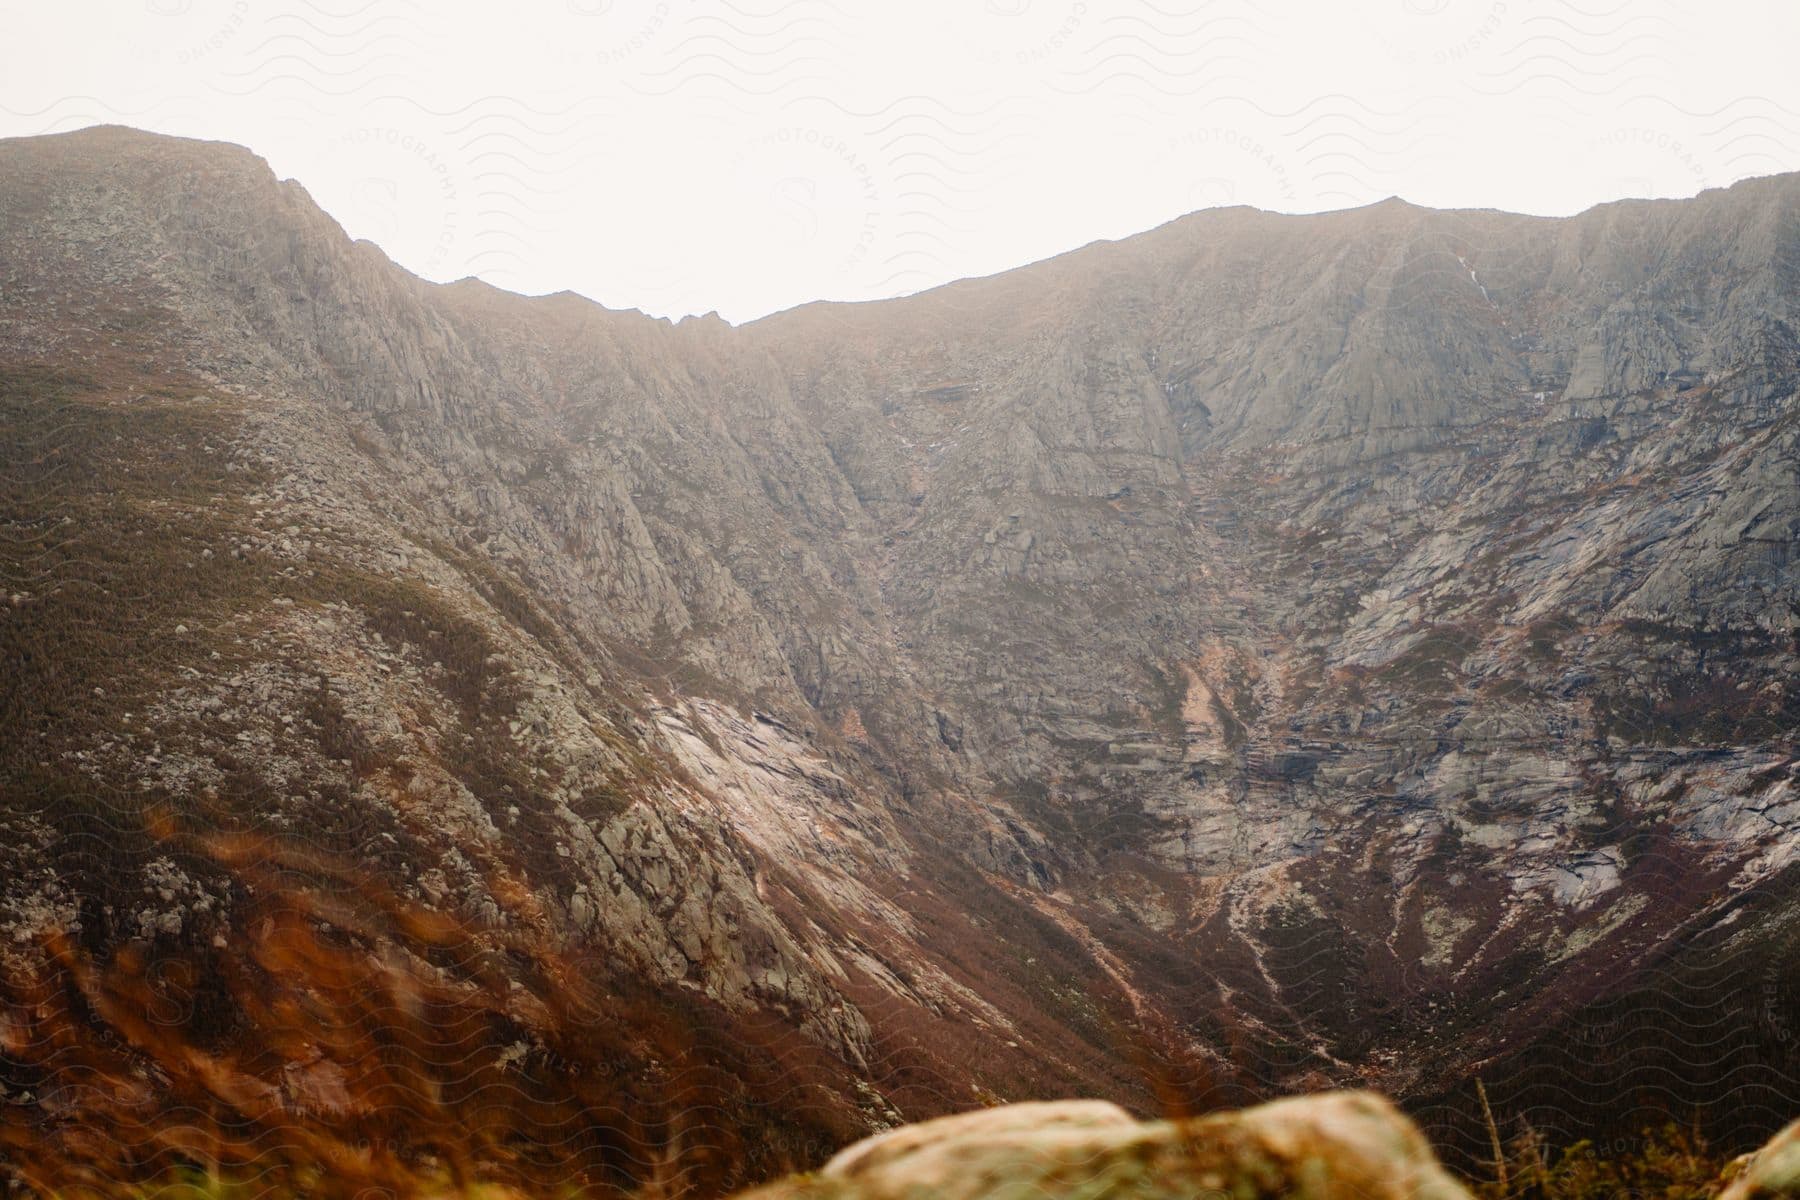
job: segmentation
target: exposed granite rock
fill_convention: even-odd
[[[1720,1196],[1720,1200],[1786,1200],[1800,1195],[1800,1121],[1788,1126],[1750,1157],[1731,1184]]]
[[[811,1179],[775,1185],[751,1194],[760,1198],[883,1200],[930,1196],[948,1200],[992,1200],[999,1197],[1133,1197],[1145,1200],[1199,1196],[1329,1198],[1460,1200],[1470,1194],[1438,1165],[1422,1134],[1388,1102],[1366,1092],[1295,1098],[1239,1112],[1179,1122],[1138,1123],[1108,1103],[1078,1101],[1014,1105],[931,1121],[876,1136],[842,1151]]]

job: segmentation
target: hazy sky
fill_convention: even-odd
[[[387,0],[0,0],[0,135],[47,133],[106,121],[247,144],[306,189],[349,230],[429,279],[477,275],[515,291],[577,290],[610,305],[672,316],[715,309],[737,322],[809,299],[882,297],[1019,264],[1099,238],[1133,233],[1197,208],[1239,203],[1292,212],[1344,207],[1398,194],[1416,202],[1562,214],[1617,196],[1684,196],[1747,176],[1800,168],[1800,5],[1733,0],[1367,0],[1309,3],[1274,0],[732,0],[543,0],[485,4]]]

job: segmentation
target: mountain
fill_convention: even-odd
[[[372,1116],[397,1140],[509,1155],[526,1169],[642,1174],[644,1147],[673,1141],[721,1187],[807,1162],[869,1128],[1001,1099],[1097,1094],[1137,1108],[1228,1103],[1329,1083],[1384,1088],[1447,1141],[1474,1136],[1467,1081],[1568,1138],[1701,1104],[1745,1149],[1800,1109],[1800,805],[1794,748],[1800,725],[1800,175],[1753,180],[1687,200],[1618,202],[1563,220],[1387,203],[1314,217],[1216,209],[1011,272],[882,303],[809,305],[738,328],[410,277],[242,148],[99,128],[0,143],[0,519],[6,683],[0,685],[0,1081],[14,1143],[103,1158],[77,1131],[110,1127],[135,1168],[200,1153],[252,1160],[356,1143]],[[664,1115],[597,1121],[597,1082]],[[571,1131],[541,1163],[516,1146],[550,1121]]]

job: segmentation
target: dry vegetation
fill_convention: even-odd
[[[412,1196],[493,1184],[537,1194],[623,1195],[646,1185],[713,1193],[803,1162],[836,1130],[762,1128],[753,1143],[738,1131],[773,1114],[755,1112],[755,1089],[783,1079],[787,1070],[752,1040],[726,1039],[720,1016],[641,992],[606,962],[468,928],[341,873],[314,853],[239,835],[189,835],[165,827],[164,839],[233,873],[243,891],[244,937],[228,947],[132,942],[98,954],[66,934],[46,936],[37,968],[4,976],[3,1068],[9,1086],[35,1094],[38,1107],[0,1107],[0,1164],[18,1185],[37,1195],[128,1195],[198,1187],[243,1196]]]
[[[1671,1123],[1601,1145],[1585,1139],[1559,1149],[1550,1145],[1542,1135],[1528,1125],[1501,1147],[1490,1176],[1475,1182],[1473,1190],[1484,1200],[1617,1200],[1622,1197],[1654,1197],[1658,1200],[1708,1200],[1717,1195],[1733,1163],[1711,1147],[1698,1128]]]
[[[839,1103],[810,1104],[805,1088],[835,1096],[839,1082],[789,1028],[748,1028],[705,999],[646,990],[629,967],[545,936],[541,921],[478,929],[391,891],[371,853],[404,853],[412,832],[356,800],[341,782],[313,780],[309,826],[284,840],[257,831],[283,800],[276,784],[229,749],[211,753],[224,783],[201,791],[172,788],[133,768],[147,713],[199,665],[221,673],[252,665],[276,599],[349,611],[382,644],[424,662],[467,736],[444,738],[445,767],[488,805],[532,804],[545,782],[527,778],[504,738],[516,684],[500,646],[448,596],[419,581],[380,574],[337,554],[286,564],[239,548],[262,537],[255,500],[267,472],[232,451],[242,412],[191,378],[9,366],[0,378],[0,662],[0,825],[14,864],[50,869],[74,904],[72,920],[0,944],[0,1187],[42,1196],[409,1196],[494,1187],[542,1194],[717,1193],[808,1163],[853,1132]],[[296,712],[295,734],[356,780],[393,770],[322,673]],[[132,922],[147,872],[160,865],[203,888],[231,918],[148,931]],[[562,635],[499,570],[465,555],[455,560],[476,595],[555,653]],[[495,877],[493,892],[529,909],[519,883]],[[40,862],[23,859],[32,828],[48,833]],[[515,853],[548,857],[530,824]],[[634,748],[617,747],[630,769],[653,769]]]

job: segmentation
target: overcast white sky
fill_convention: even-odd
[[[1290,212],[1340,208],[1397,194],[1419,203],[1562,214],[1620,196],[1681,196],[1750,176],[1800,168],[1800,5],[1739,0],[1119,0],[520,0],[480,4],[392,0],[0,0],[0,135],[43,133],[108,122],[247,144],[298,181],[354,235],[372,239],[404,266],[439,281],[471,274],[525,293],[573,289],[610,305],[673,316],[716,309],[736,322],[815,298],[878,298],[1017,265],[1103,237],[1127,235],[1197,208],[1241,203]]]

